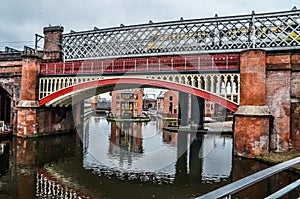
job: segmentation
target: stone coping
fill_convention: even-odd
[[[235,113],[233,114],[236,116],[256,116],[271,117],[271,115],[268,106],[239,106],[239,107]]]

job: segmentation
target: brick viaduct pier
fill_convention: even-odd
[[[234,72],[239,74],[239,101],[236,106],[233,125],[234,133],[234,152],[250,157],[271,151],[287,151],[291,149],[300,150],[300,54],[299,45],[294,48],[278,50],[259,48],[251,49],[241,49],[238,53],[238,70]],[[83,105],[82,101],[71,102],[71,106],[47,106],[41,103],[39,90],[41,74],[41,66],[45,66],[49,63],[61,63],[64,59],[62,39],[63,35],[63,27],[58,26],[44,28],[44,49],[40,52],[25,46],[23,51],[7,48],[0,55],[0,120],[3,120],[12,127],[15,135],[24,138],[63,132],[73,129],[82,122]],[[133,83],[138,82],[138,78],[132,78]],[[167,88],[175,84],[169,82]],[[205,92],[200,89],[200,97]],[[109,91],[109,87],[105,87],[104,91]],[[147,53],[139,56],[149,56]],[[149,81],[149,86],[154,80]],[[226,56],[228,52],[221,54]],[[102,80],[107,81],[113,82],[113,80]],[[96,79],[100,85],[100,80]],[[89,82],[85,82],[85,87]]]

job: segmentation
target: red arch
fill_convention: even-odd
[[[83,89],[105,86],[109,85],[124,84],[128,84],[147,85],[161,88],[165,88],[175,90],[181,91],[192,94],[219,104],[224,107],[234,112],[236,112],[238,105],[226,99],[210,93],[206,91],[194,88],[184,85],[177,84],[175,83],[158,80],[149,79],[131,78],[114,78],[112,79],[107,79],[94,81],[72,86],[58,91],[47,96],[38,101],[38,105],[41,106],[63,95],[76,91]]]

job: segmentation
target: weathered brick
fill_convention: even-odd
[[[274,124],[273,131],[271,137],[271,141],[270,146],[273,151],[289,151],[290,131],[290,112],[291,106],[290,102],[291,96],[290,97],[291,83],[291,70],[285,70],[286,67],[290,67],[290,59],[288,59],[291,55],[280,55],[278,56],[271,56],[272,63],[268,66],[271,68],[280,66],[282,70],[269,70],[267,71],[266,92],[267,104],[272,115],[274,120]],[[281,63],[286,62],[283,64]]]
[[[24,57],[23,62],[22,69],[22,73],[21,92],[21,100],[29,100],[36,101],[38,98],[38,92],[37,88],[38,82],[38,73],[40,61],[40,58],[38,57]]]
[[[240,106],[248,105],[257,106],[262,106],[266,104],[265,91],[266,84],[265,81],[266,75],[266,71],[265,60],[266,62],[265,52],[260,50],[252,50],[248,51],[241,52],[240,61]]]
[[[267,117],[253,116],[235,116],[234,138],[235,144],[235,152],[250,157],[261,154],[268,153],[269,149],[269,136],[270,118],[266,116]]]
[[[291,57],[291,67],[294,69],[298,68],[299,70],[300,68],[300,54],[299,53],[297,54],[292,54]]]
[[[18,129],[17,136],[20,137],[26,137],[31,136],[38,133],[37,116],[36,108],[19,108],[18,111]]]
[[[293,149],[300,150],[300,116],[300,102],[296,102],[291,104],[291,137],[292,145]]]
[[[293,71],[291,75],[291,97],[296,98],[300,98],[300,70],[299,72],[297,71]]]
[[[46,60],[62,60],[62,45],[61,47],[62,39],[62,34],[64,30],[65,29],[61,26],[54,26],[50,27],[45,27],[44,30],[44,55],[43,59]]]
[[[275,55],[268,55],[266,58],[266,63],[267,69],[287,69],[291,68],[291,55],[289,54],[277,54]]]

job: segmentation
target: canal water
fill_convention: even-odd
[[[122,198],[193,198],[209,192],[246,176],[268,167],[269,166],[253,160],[237,158],[232,156],[233,144],[233,139],[231,135],[210,131],[205,135],[187,131],[173,132],[163,130],[164,122],[158,119],[145,123],[115,122],[107,122],[105,118],[100,116],[92,116],[86,120],[81,130],[77,133],[66,135],[44,137],[36,139],[22,139],[14,138],[0,141],[0,198],[22,198],[26,199],[33,198],[105,198],[109,199]],[[263,181],[233,196],[233,198],[262,198],[272,193],[282,187],[298,179],[299,175],[288,172],[282,172]],[[296,190],[284,198],[299,198],[300,190]]]

